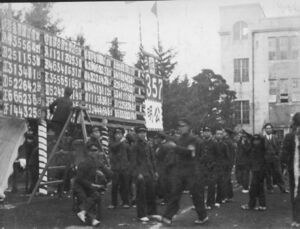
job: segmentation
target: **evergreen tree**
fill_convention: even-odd
[[[137,55],[138,57],[137,63],[135,65],[136,68],[143,70],[148,70],[149,68],[148,59],[147,61],[147,56],[145,55],[143,45],[141,44],[139,48],[139,51]]]
[[[175,59],[176,54],[173,49],[170,49],[164,50],[161,44],[160,43],[157,49],[155,48],[154,50],[157,56],[157,65],[156,74],[157,74],[163,77],[164,81],[167,81],[172,74],[177,63],[178,62],[173,62],[174,57]]]
[[[117,37],[115,38],[111,41],[111,45],[112,45],[109,50],[110,55],[115,59],[120,60],[118,61],[123,61],[124,56],[125,54],[119,50],[119,46],[120,42],[119,42]]]
[[[45,30],[55,35],[60,33],[63,29],[59,27],[60,20],[57,20],[53,22],[51,16],[50,17],[51,10],[53,6],[53,3],[47,2],[34,2],[36,3],[32,3],[32,7],[29,11],[25,13],[25,22],[35,27],[40,29]]]

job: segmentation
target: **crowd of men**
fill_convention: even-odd
[[[119,207],[118,195],[124,208],[136,207],[138,219],[143,222],[151,220],[158,220],[168,225],[172,225],[172,219],[179,209],[181,196],[184,192],[189,192],[197,215],[196,224],[205,224],[208,220],[208,211],[213,208],[217,208],[233,199],[232,171],[234,171],[237,182],[242,188],[242,193],[249,193],[249,203],[241,205],[241,209],[263,211],[267,210],[266,197],[264,189],[265,183],[269,192],[273,192],[274,186],[277,185],[282,193],[287,193],[282,172],[285,167],[289,173],[289,177],[293,217],[293,226],[300,226],[300,190],[299,186],[300,168],[299,144],[300,128],[300,113],[296,113],[291,126],[291,133],[286,136],[282,145],[274,134],[272,124],[268,123],[264,126],[265,135],[256,134],[252,135],[243,130],[237,133],[230,129],[204,127],[199,135],[191,133],[191,123],[185,118],[178,119],[178,130],[168,132],[158,132],[150,139],[144,126],[140,126],[126,132],[121,128],[115,128],[111,139],[101,136],[102,127],[92,127],[90,137],[83,150],[84,158],[75,166],[71,185],[73,193],[77,200],[78,210],[77,215],[81,221],[85,223],[89,222],[95,226],[101,222],[95,211],[95,207],[99,202],[102,194],[111,180],[111,203],[107,208],[114,209]],[[164,213],[158,216],[157,207],[157,199],[162,199],[160,204],[165,205]],[[32,174],[32,179],[36,179],[36,174]],[[56,129],[62,129],[59,124]],[[18,159],[19,165],[23,165]]]

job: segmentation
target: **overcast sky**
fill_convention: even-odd
[[[219,29],[219,6],[229,5],[253,3],[260,3],[267,17],[272,17],[294,15],[300,14],[300,0],[183,0],[177,1],[158,1],[158,17],[160,29],[160,39],[164,48],[174,48],[177,53],[176,61],[178,62],[174,75],[193,77],[204,68],[209,68],[213,70],[217,73],[220,73],[220,42],[218,33]],[[87,43],[94,50],[106,54],[110,46],[109,42],[116,36],[122,43],[120,49],[126,53],[124,61],[128,64],[133,65],[137,59],[136,55],[139,45],[139,12],[141,13],[142,35],[142,41],[146,51],[153,52],[153,47],[157,45],[157,25],[156,16],[150,11],[155,1],[138,1],[130,3],[125,3],[124,1],[106,2],[63,2],[55,3],[53,9],[53,18],[59,18],[62,20],[61,25],[65,28],[61,36],[70,36],[74,37],[78,34],[82,34],[87,38]],[[13,9],[24,9],[28,8],[28,4],[22,3],[12,3]]]

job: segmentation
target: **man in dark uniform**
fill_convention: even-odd
[[[291,130],[292,129],[291,133],[287,134],[284,139],[283,143],[283,147],[282,160],[287,166],[289,175],[289,181],[291,198],[292,214],[292,227],[300,227],[300,114],[298,111],[292,118]]]
[[[168,199],[170,195],[170,190],[171,186],[170,181],[170,173],[172,170],[174,166],[175,162],[175,153],[174,151],[175,147],[167,140],[167,136],[162,132],[158,132],[155,136],[156,141],[158,141],[158,146],[155,152],[156,161],[157,165],[157,169],[159,177],[158,178],[157,190],[163,199],[163,202],[160,204],[163,205],[168,202]]]
[[[253,209],[262,211],[266,210],[266,200],[264,190],[265,166],[265,152],[264,139],[260,135],[256,134],[252,136],[254,137],[251,141],[251,145],[250,160],[252,176],[249,194],[249,200],[248,204],[243,205],[240,207],[244,210],[249,210]],[[260,206],[256,207],[255,207],[257,198]]]
[[[53,116],[51,122],[51,126],[57,137],[58,137],[64,126],[67,120],[72,109],[73,104],[70,98],[71,94],[72,96],[73,91],[70,87],[66,87],[64,93],[64,97],[57,98],[53,103],[49,105],[50,113],[54,115]]]
[[[233,187],[231,179],[231,175],[233,167],[235,162],[236,154],[236,144],[233,138],[234,132],[233,130],[229,129],[225,129],[224,134],[224,142],[226,145],[229,158],[230,158],[229,162],[225,167],[225,191],[225,197],[224,202],[230,201],[233,197]]]
[[[79,164],[76,177],[74,183],[73,189],[73,193],[77,196],[80,204],[80,210],[77,215],[81,221],[85,223],[87,216],[91,218],[91,225],[96,226],[101,223],[97,218],[94,210],[95,206],[101,199],[100,191],[105,187],[96,183],[96,179],[97,175],[105,175],[106,177],[110,177],[111,173],[106,166],[102,163],[100,163],[97,145],[90,144],[87,149],[84,161]]]
[[[162,222],[168,225],[172,224],[172,219],[179,209],[179,204],[182,193],[185,189],[189,190],[192,197],[193,203],[199,219],[195,220],[195,224],[202,224],[209,220],[205,209],[204,198],[204,186],[202,183],[202,174],[197,172],[200,168],[198,160],[200,157],[201,152],[199,139],[191,136],[190,129],[190,123],[187,119],[183,118],[178,121],[178,125],[179,129],[181,135],[177,141],[175,150],[177,158],[176,159],[175,167],[170,175],[171,183],[171,192],[170,197],[168,201],[167,206],[162,218]]]
[[[117,127],[114,131],[114,141],[110,143],[109,147],[110,161],[111,167],[113,174],[112,180],[111,199],[112,203],[108,208],[116,208],[118,204],[118,193],[120,193],[123,204],[123,208],[129,208],[129,156],[130,158],[129,151],[129,146],[123,139],[123,130]]]
[[[250,156],[251,146],[249,138],[249,136],[246,131],[242,130],[239,132],[240,137],[237,143],[237,147],[236,168],[236,176],[238,184],[240,184],[243,188],[242,192],[244,193],[248,193],[249,191],[250,168]]]
[[[155,161],[154,154],[149,144],[146,139],[147,135],[147,131],[145,127],[139,127],[136,129],[137,137],[136,142],[133,147],[132,150],[135,177],[136,181],[136,196],[137,212],[137,216],[141,222],[148,222],[149,220],[148,216],[155,217],[157,213],[156,205],[155,198],[156,200],[155,189],[155,181],[158,175],[156,171]]]
[[[212,132],[210,128],[206,126],[206,127],[203,128],[203,132],[202,153],[201,151],[202,159],[201,161],[203,165],[203,177],[207,179],[203,180],[208,187],[206,204],[206,208],[209,210],[213,208],[215,204],[215,187],[219,172],[218,173],[217,161],[219,156],[218,155],[218,148],[216,147],[216,143],[214,139],[213,140]]]
[[[274,136],[273,133],[273,127],[271,123],[267,123],[265,126],[265,133],[266,131],[265,142],[266,153],[265,155],[267,171],[267,189],[272,192],[273,190],[273,184],[277,184],[282,193],[287,193],[285,186],[281,169],[280,160],[280,144],[278,139],[275,134]],[[272,179],[273,177],[273,181],[272,183]]]
[[[99,155],[100,153],[100,158],[101,162],[105,164],[107,167],[111,167],[109,165],[109,161],[106,154],[105,153],[102,146],[101,137],[101,133],[99,127],[95,126],[92,127],[92,133],[91,131],[90,137],[87,143],[86,144],[87,146],[92,145],[96,145],[98,149]]]

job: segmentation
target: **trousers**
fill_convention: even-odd
[[[112,205],[117,206],[118,204],[118,193],[120,193],[121,199],[123,203],[124,204],[129,205],[129,175],[126,171],[122,171],[118,170],[119,171],[113,171],[112,181],[112,185],[111,194]]]
[[[148,215],[154,215],[157,213],[156,204],[155,186],[155,182],[153,178],[148,176],[146,176],[141,179],[137,179],[136,184],[136,197],[137,213],[137,217],[140,218],[144,217]]]
[[[265,207],[266,205],[266,199],[264,189],[264,183],[265,173],[264,169],[262,169],[258,171],[252,171],[252,177],[249,194],[249,202],[248,204],[250,208],[254,208],[256,204],[257,199],[258,199],[259,205]]]
[[[183,190],[189,190],[192,197],[192,200],[199,219],[202,220],[207,217],[204,201],[204,184],[200,181],[203,180],[199,177],[196,177],[193,168],[182,168],[178,167],[180,168],[174,170],[174,172],[170,174],[171,190],[170,197],[167,204],[166,209],[163,215],[166,218],[171,220],[178,211],[180,206],[179,204]]]

